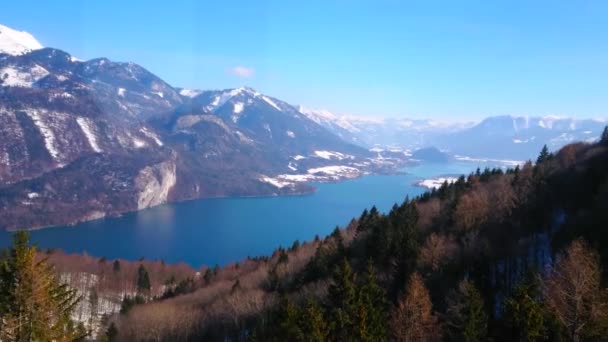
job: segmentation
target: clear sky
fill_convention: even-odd
[[[154,1],[49,1],[7,0],[1,5],[0,24],[30,32],[44,45],[60,48],[83,60],[102,56],[119,61],[132,61],[140,64],[175,86],[205,89],[217,89],[249,85],[265,93],[290,102],[347,114],[445,118],[474,118],[501,114],[541,115],[552,114],[585,117],[608,117],[608,1],[562,0],[404,1],[314,1],[260,0],[238,1]]]

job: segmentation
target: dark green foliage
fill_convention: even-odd
[[[322,309],[315,300],[309,300],[302,314],[302,318],[301,325],[302,323],[301,331],[306,338],[306,341],[315,342],[322,342],[330,340],[330,333],[329,324],[325,318]]]
[[[52,267],[48,265],[46,259],[36,260],[36,248],[29,245],[29,234],[23,230],[14,234],[13,239],[13,244],[8,253],[4,255],[0,261],[0,340],[7,341],[70,341],[83,339],[87,334],[82,325],[75,324],[71,318],[72,312],[80,300],[75,290],[70,289],[67,285],[61,284]]]
[[[539,164],[540,164],[550,159],[551,157],[551,155],[549,151],[548,150],[547,145],[544,145],[537,159],[536,163]]]
[[[485,341],[487,334],[487,317],[482,296],[476,288],[471,282],[465,280],[460,283],[458,290],[454,292],[450,299],[449,305],[447,310],[446,325],[448,335],[452,340],[457,341],[472,342]]]
[[[355,335],[356,325],[355,321],[357,313],[357,290],[355,280],[355,275],[350,264],[344,258],[340,264],[334,271],[332,282],[329,288],[329,294],[328,298],[331,304],[330,318],[332,335],[338,340],[347,340]]]
[[[305,341],[305,336],[300,326],[302,323],[302,314],[298,306],[289,299],[284,296],[280,301],[279,309],[277,315],[277,319],[279,323],[276,335],[277,341]]]
[[[161,299],[165,299],[174,297],[180,295],[191,293],[195,291],[197,287],[195,282],[193,278],[189,277],[180,281],[175,286],[175,280],[173,276],[172,282],[166,285],[168,287],[165,291],[161,297]]]
[[[139,295],[133,296],[135,297],[125,296],[123,299],[121,303],[120,313],[122,314],[126,314],[136,305],[144,304],[146,301],[144,297],[138,294]]]
[[[149,294],[151,287],[150,278],[149,280],[149,275],[143,264],[140,264],[139,269],[138,267],[137,287],[138,293],[145,294]]]
[[[120,272],[121,268],[120,262],[119,260],[115,260],[113,263],[113,271],[116,272]]]
[[[600,140],[600,142],[605,145],[608,145],[608,126],[606,126],[603,131]]]
[[[516,288],[512,296],[505,301],[505,319],[509,328],[513,335],[513,339],[519,341],[540,341],[546,339],[547,329],[545,319],[547,314],[540,300],[541,296],[537,275],[532,275],[525,281]]]

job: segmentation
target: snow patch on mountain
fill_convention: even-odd
[[[286,130],[286,135],[291,138],[295,138],[295,133],[292,131],[288,130],[287,132]]]
[[[314,151],[314,155],[317,157],[324,159],[329,160],[333,158],[340,160],[347,159],[351,159],[354,157],[353,156],[345,154],[339,152],[323,151]]]
[[[23,31],[18,31],[3,25],[0,25],[0,53],[4,53],[12,55],[19,55],[24,54],[33,50],[42,49],[43,47],[30,33]]]
[[[263,96],[262,95],[262,99],[270,105],[279,111],[282,111],[280,107],[271,99],[269,97]]]
[[[39,111],[34,109],[29,109],[31,110],[26,110],[26,114],[30,117],[39,130],[44,140],[46,149],[52,157],[53,159],[58,160],[60,155],[58,150],[56,146],[57,141],[53,132],[47,124],[43,120],[41,116]]]
[[[38,65],[36,65],[28,70],[20,70],[14,67],[7,67],[0,69],[0,84],[5,86],[18,87],[31,87],[37,81],[48,75],[49,73],[47,70]]]
[[[197,96],[203,92],[199,90],[185,89],[181,89],[179,92],[179,94],[183,96],[192,98]]]
[[[84,134],[87,139],[90,146],[96,153],[101,153],[102,151],[98,144],[96,136],[93,132],[92,125],[88,120],[82,117],[78,117],[76,120],[77,122]]]
[[[140,130],[144,135],[151,139],[155,141],[155,143],[159,146],[163,146],[163,143],[158,136],[153,132],[149,131],[146,127],[142,127]]]

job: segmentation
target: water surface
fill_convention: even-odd
[[[71,226],[48,228],[32,232],[32,239],[42,248],[60,248],[68,252],[86,252],[94,256],[135,260],[141,257],[148,259],[161,259],[170,263],[183,261],[193,266],[223,264],[244,259],[248,256],[267,255],[279,246],[290,246],[296,239],[302,241],[329,234],[338,225],[343,226],[353,218],[359,216],[364,209],[376,205],[379,210],[386,211],[395,203],[401,203],[405,197],[418,195],[426,190],[414,185],[415,180],[449,174],[469,173],[474,170],[479,164],[467,162],[456,162],[447,164],[425,164],[408,168],[405,175],[374,175],[336,183],[316,184],[317,192],[308,195],[280,197],[203,199],[185,202],[168,204],[124,215],[117,218],[106,218]],[[0,246],[7,246],[11,240],[10,233],[0,232]]]

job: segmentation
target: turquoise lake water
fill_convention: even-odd
[[[456,162],[447,164],[424,164],[405,169],[406,175],[373,175],[336,183],[316,184],[317,190],[314,194],[298,196],[253,198],[228,198],[204,199],[164,205],[114,218],[107,218],[71,226],[48,228],[32,232],[32,239],[42,248],[59,248],[69,252],[85,252],[100,257],[136,260],[142,257],[153,260],[160,259],[170,263],[183,261],[193,266],[223,264],[244,259],[248,256],[268,255],[278,246],[290,247],[294,240],[312,240],[315,235],[324,236],[330,233],[337,225],[344,226],[353,218],[359,216],[364,209],[376,205],[379,210],[386,211],[395,203],[401,203],[406,196],[415,196],[426,190],[414,185],[415,180],[449,174],[467,174],[484,165],[468,162]],[[9,245],[11,238],[11,233],[0,232],[0,246]]]

